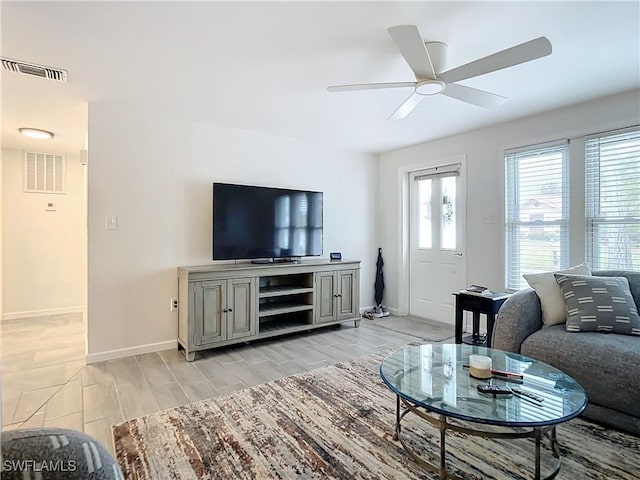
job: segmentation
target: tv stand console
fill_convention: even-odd
[[[307,330],[352,320],[359,326],[359,283],[360,261],[346,260],[335,262],[324,259],[314,260],[303,260],[298,263],[279,263],[257,264],[249,263],[178,267],[179,308],[178,313],[178,347],[184,349],[187,361],[193,361],[198,351]]]

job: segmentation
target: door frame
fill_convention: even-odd
[[[441,158],[422,163],[405,166],[398,169],[398,190],[400,194],[399,210],[398,239],[399,250],[398,261],[398,316],[408,315],[410,302],[409,294],[410,246],[410,173],[438,166],[460,163],[460,173],[459,177],[460,185],[460,200],[464,207],[464,218],[461,223],[461,237],[464,243],[459,250],[463,255],[463,260],[461,264],[464,270],[462,276],[466,285],[467,280],[466,237],[467,212],[468,208],[467,200],[466,153],[454,156]]]

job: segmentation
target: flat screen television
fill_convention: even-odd
[[[283,259],[323,255],[323,192],[220,183],[213,183],[213,242],[213,260],[250,259]]]

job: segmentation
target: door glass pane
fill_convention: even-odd
[[[441,249],[456,249],[456,243],[456,176],[446,177],[441,178],[442,204],[441,244]]]
[[[418,187],[418,248],[432,248],[432,207],[431,202],[432,182],[431,178],[417,181]]]

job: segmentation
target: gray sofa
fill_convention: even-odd
[[[514,294],[504,303],[499,311],[494,325],[492,347],[521,354],[550,364],[570,375],[582,385],[588,395],[589,403],[584,416],[615,428],[640,436],[640,337],[609,333],[585,332],[573,333],[567,332],[564,324],[543,327],[540,302],[534,289],[525,289]],[[601,276],[623,276],[627,278],[633,298],[640,311],[640,272],[616,271],[611,270],[592,273]]]
[[[36,429],[15,430],[2,432],[0,445],[2,461],[0,467],[0,477],[4,480],[40,479],[45,480],[123,480],[124,476],[116,460],[102,445],[90,436],[79,431],[57,428],[34,428]]]

